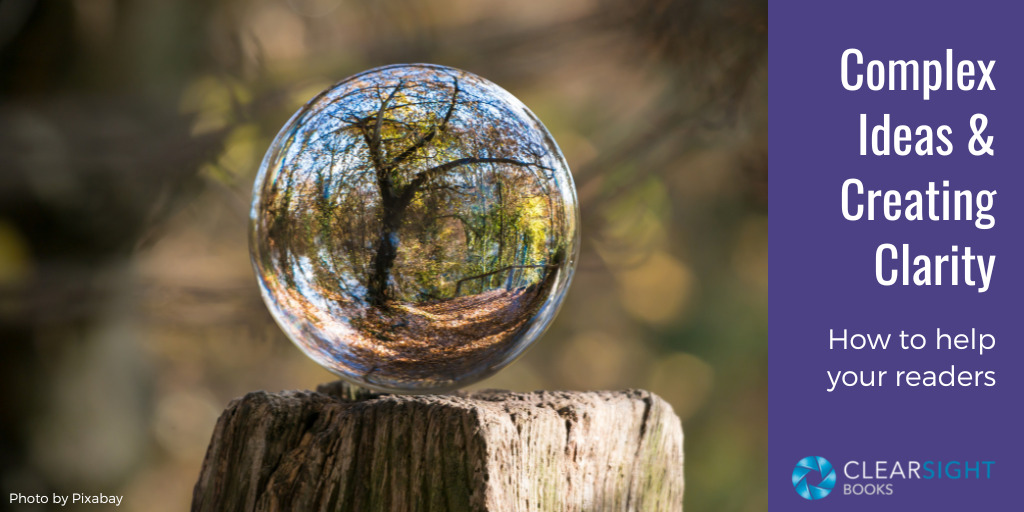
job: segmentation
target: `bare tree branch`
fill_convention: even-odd
[[[515,269],[532,268],[556,268],[560,265],[545,265],[542,264],[538,265],[510,265],[493,271],[473,276],[463,278],[457,281],[454,296],[458,297],[460,293],[462,284],[467,281],[488,277],[496,274]]]
[[[460,91],[458,79],[454,78],[454,89],[448,109],[440,127],[434,125],[427,134],[423,135],[418,134],[417,140],[408,148],[400,154],[395,157],[390,163],[392,167],[402,162],[423,147],[433,139],[439,131],[445,131],[455,108],[456,101]]]
[[[461,166],[484,163],[502,163],[524,167],[531,167],[538,166],[538,164],[518,160],[509,158],[503,158],[499,157],[495,158],[489,157],[482,158],[472,157],[468,157],[459,159],[436,166],[418,173],[412,181],[404,188],[398,204],[406,204],[411,201],[416,192],[427,182],[435,177],[448,171],[457,168]]]
[[[388,105],[397,93],[403,87],[403,82],[400,81],[391,92],[386,99],[382,102],[377,114],[372,140],[372,144],[370,148],[371,157],[378,168],[385,172],[389,169],[383,165],[383,155],[381,149],[381,131],[384,117],[384,113]]]

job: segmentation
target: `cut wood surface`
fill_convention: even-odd
[[[290,510],[313,511],[680,511],[683,498],[683,435],[680,422],[666,402],[648,391],[550,392],[517,393],[493,391],[447,395],[379,395],[335,383],[322,386],[316,391],[254,392],[232,402],[217,423],[193,496],[193,511]]]

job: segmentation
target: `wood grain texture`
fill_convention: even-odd
[[[248,511],[252,510],[355,511],[678,511],[683,509],[683,435],[680,422],[666,402],[647,391],[514,393],[498,391],[448,395],[377,395],[334,383],[312,392],[251,393],[232,402],[217,423],[194,493],[192,511]]]

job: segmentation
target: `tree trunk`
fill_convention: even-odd
[[[397,255],[399,240],[399,231],[404,214],[404,209],[398,210],[393,201],[386,201],[382,208],[383,214],[380,236],[377,246],[376,252],[371,265],[371,274],[368,280],[368,289],[367,294],[370,305],[377,307],[384,307],[389,299],[389,283],[391,274]]]
[[[192,511],[280,510],[331,511],[681,511],[683,494],[683,435],[680,422],[666,402],[646,391],[517,393],[490,391],[468,394],[411,396],[358,393],[338,382],[313,392],[251,393],[232,402],[217,423],[194,493]]]

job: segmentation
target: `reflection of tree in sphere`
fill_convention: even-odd
[[[379,68],[356,75],[323,92],[293,116],[277,136],[264,159],[255,186],[251,217],[251,254],[265,301],[287,335],[315,361],[357,384],[388,390],[425,391],[460,386],[486,377],[513,361],[546,327],[557,311],[572,276],[578,243],[578,209],[569,168],[548,131],[522,103],[495,84],[467,72],[435,65],[399,65]]]

